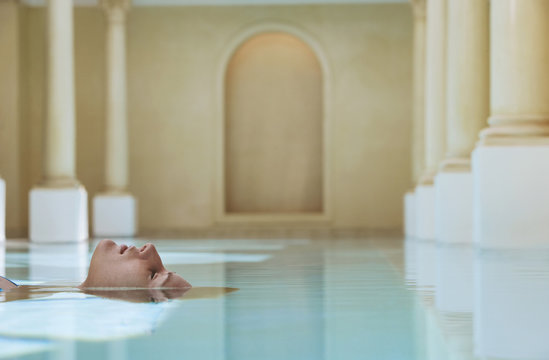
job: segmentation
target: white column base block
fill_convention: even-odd
[[[435,219],[435,234],[437,241],[444,243],[472,243],[473,239],[473,177],[472,172],[441,172],[436,176],[435,183],[435,206],[436,210]]]
[[[32,242],[77,242],[86,240],[88,236],[87,192],[83,186],[72,188],[35,188],[30,191],[29,232],[29,237]]]
[[[404,199],[404,235],[411,237],[415,236],[415,227],[416,223],[415,216],[415,192],[406,192]]]
[[[549,247],[549,193],[548,189],[549,179],[549,146],[480,146],[474,150],[472,160],[474,183],[474,241],[484,248],[500,248],[541,246]]]
[[[5,181],[1,178],[0,179],[0,242],[4,241],[5,239],[5,227],[6,211],[5,213],[6,205],[6,185]]]
[[[94,236],[101,237],[130,237],[135,235],[137,227],[136,220],[136,213],[137,205],[136,200],[132,195],[126,194],[119,195],[115,194],[101,194],[95,196],[93,202],[93,230]]]
[[[415,232],[415,236],[420,239],[427,240],[435,240],[435,189],[433,185],[419,185],[416,189],[416,204],[415,217],[416,223]]]

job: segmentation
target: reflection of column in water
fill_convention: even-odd
[[[485,251],[475,256],[475,268],[476,274],[474,308],[475,354],[479,356],[513,359],[549,359],[549,343],[546,338],[549,333],[549,313],[547,309],[549,302],[549,251],[505,251]]]
[[[34,281],[45,281],[80,282],[84,280],[87,274],[88,262],[88,245],[86,241],[79,243],[55,244],[47,244],[33,243],[29,244],[29,280]]]
[[[438,244],[436,251],[436,307],[441,311],[447,312],[472,313],[473,307],[473,249],[471,245],[467,244]]]
[[[416,252],[417,242],[415,239],[407,238],[404,242],[404,247],[405,269],[405,277],[407,285],[412,286],[416,284],[417,280],[417,271]]]
[[[416,258],[417,280],[417,286],[420,293],[425,299],[427,301],[430,297],[431,301],[434,294],[434,289],[436,281],[436,241],[423,240],[417,241],[416,248]]]
[[[446,359],[446,354],[444,346],[444,340],[441,329],[440,324],[439,314],[433,305],[434,304],[424,304],[425,322],[426,354],[425,360],[439,360]]]
[[[474,248],[469,244],[438,244],[436,252],[437,273],[436,278],[436,308],[439,313],[439,324],[444,340],[444,346],[449,358],[454,359],[473,359],[473,337],[472,322],[473,300],[473,258]]]

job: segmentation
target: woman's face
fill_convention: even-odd
[[[92,257],[87,278],[81,285],[82,288],[102,288],[106,287],[129,288],[187,288],[192,287],[188,282],[178,275],[165,269],[163,265],[160,257],[153,244],[147,244],[140,248],[124,245],[118,245],[111,240],[101,240],[97,246]]]

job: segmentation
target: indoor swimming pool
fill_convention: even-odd
[[[434,242],[407,240],[397,237],[376,237],[352,233],[324,233],[287,236],[283,233],[279,236],[254,236],[182,239],[130,239],[122,242],[139,246],[149,241],[155,244],[167,268],[184,276],[194,287],[181,298],[165,301],[161,296],[135,297],[131,294],[107,296],[81,293],[73,287],[85,278],[91,254],[97,241],[76,245],[37,245],[11,239],[0,254],[0,268],[9,277],[24,285],[39,285],[42,290],[18,300],[0,291],[0,359],[236,359],[323,359],[328,360],[351,359],[432,360],[457,359],[549,359],[549,343],[545,340],[549,330],[549,253],[545,251],[477,251],[467,245],[438,245]]]

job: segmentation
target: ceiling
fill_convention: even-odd
[[[212,6],[224,6],[247,5],[293,5],[316,4],[355,4],[406,3],[411,0],[132,0],[132,6],[195,6],[199,5]],[[76,6],[98,6],[98,0],[73,0]],[[30,6],[44,6],[47,0],[22,0],[23,3]]]

